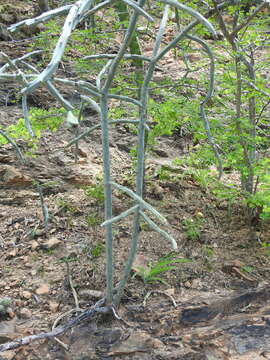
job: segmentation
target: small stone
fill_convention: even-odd
[[[19,312],[19,314],[20,318],[25,319],[30,319],[32,315],[31,311],[27,308],[22,308]]]
[[[31,292],[27,291],[24,291],[21,293],[21,297],[24,299],[28,299],[27,300],[31,299],[32,295]]]
[[[16,339],[16,326],[15,328],[16,321],[14,318],[13,320],[5,321],[1,321],[0,324],[0,344],[2,344],[2,343],[14,340],[15,337]],[[2,357],[2,352],[1,355]]]
[[[149,349],[157,348],[161,346],[162,346],[162,342],[157,343],[153,344],[153,340],[154,340],[150,335],[145,332],[139,331],[135,331],[134,333],[130,334],[130,336],[119,344],[119,342],[115,342],[115,345],[112,346],[109,353],[108,352],[108,356],[127,355],[132,354],[136,352],[148,352],[151,350]]]
[[[39,243],[35,240],[32,240],[31,243],[31,250],[33,250],[33,251],[38,249],[40,247]]]
[[[61,243],[61,241],[55,237],[52,237],[46,241],[43,246],[45,247],[43,248],[50,249],[54,249],[60,245]]]
[[[157,339],[153,338],[151,339],[152,343],[152,348],[155,349],[159,349],[164,347],[163,343],[161,343],[163,342]]]
[[[190,288],[193,289],[200,289],[202,287],[201,280],[199,279],[193,279],[191,282]]]
[[[1,168],[2,171],[4,171],[4,174],[2,178],[1,177],[1,182],[6,185],[12,185],[23,186],[30,185],[31,183],[31,179],[27,176],[20,172],[19,170],[12,166],[8,165],[2,165]]]
[[[49,308],[52,313],[56,313],[58,311],[59,307],[60,304],[56,302],[49,302]]]
[[[25,256],[21,258],[23,259],[22,260],[24,264],[28,263],[29,261],[29,256]]]
[[[43,236],[45,232],[44,229],[37,229],[37,231],[36,229],[33,235],[33,236],[38,237]]]
[[[82,158],[87,158],[88,156],[89,150],[85,147],[84,147],[81,145],[80,144],[78,151],[79,149],[79,156],[84,157]]]
[[[169,296],[171,296],[175,295],[175,289],[174,288],[170,288],[166,290],[163,292]]]
[[[198,211],[197,213],[196,211],[196,216],[199,217],[203,218],[204,216],[202,212]]]
[[[8,259],[12,258],[16,256],[18,252],[18,250],[19,249],[15,248],[11,250],[7,255],[6,259]]]
[[[48,295],[50,292],[50,288],[49,284],[44,284],[42,285],[38,288],[36,290],[36,294],[39,295]]]
[[[11,360],[15,359],[16,353],[15,351],[9,351],[11,350],[7,351],[1,352],[1,359],[4,360]]]

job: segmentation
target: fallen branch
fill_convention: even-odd
[[[111,312],[111,307],[103,306],[105,303],[105,298],[102,298],[95,304],[91,307],[75,318],[71,320],[65,325],[61,327],[58,327],[49,332],[39,333],[39,334],[27,336],[17,340],[0,345],[0,352],[3,352],[9,350],[15,349],[21,346],[30,344],[31,342],[44,339],[50,338],[61,335],[67,331],[67,330],[92,317],[97,313],[107,313]]]

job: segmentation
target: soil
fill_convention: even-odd
[[[190,175],[183,176],[183,168],[171,164],[174,158],[188,152],[190,138],[162,137],[147,158],[145,199],[168,219],[171,232],[180,247],[175,256],[190,259],[191,262],[175,264],[175,269],[162,273],[162,282],[144,283],[138,274],[130,279],[118,311],[121,319],[98,316],[73,328],[60,337],[62,344],[53,339],[39,341],[1,354],[0,359],[66,359],[70,360],[95,359],[188,359],[270,359],[269,253],[260,244],[270,239],[269,224],[249,225],[242,204],[235,204],[231,207],[224,201],[217,200],[210,192],[200,187]],[[104,232],[101,226],[104,213],[102,199],[87,195],[86,187],[98,184],[102,171],[100,130],[98,130],[81,140],[76,164],[74,147],[64,147],[74,136],[74,132],[63,125],[55,132],[44,131],[38,147],[24,165],[20,163],[11,145],[3,145],[0,149],[0,241],[1,251],[0,280],[1,298],[9,297],[12,301],[8,313],[0,316],[0,344],[51,329],[53,325],[63,325],[76,315],[93,305],[103,296],[105,287],[105,249]],[[111,151],[114,180],[121,184],[133,186],[134,170],[128,151],[135,143],[135,136],[128,126],[117,126],[112,130]],[[154,231],[142,225],[137,259],[152,263],[171,252],[170,244]],[[128,254],[132,220],[127,218],[114,227],[115,285],[120,279],[121,271]],[[2,127],[15,123],[23,115],[19,104],[13,101],[2,101],[0,109],[0,123]],[[25,53],[25,42],[10,41],[1,41],[1,49],[11,56],[16,57]],[[131,199],[115,191],[113,203],[114,216],[130,207]],[[42,183],[44,201],[49,211],[49,224],[45,231],[39,193],[33,180]],[[193,239],[188,236],[183,219],[200,219],[199,232]],[[47,109],[55,103],[42,89],[32,100]],[[162,166],[171,169],[171,176],[161,181],[157,175]],[[88,113],[85,123],[88,127],[98,122],[97,115]],[[16,85],[0,85],[0,95],[4,96],[7,88],[13,94]],[[27,142],[21,139],[18,144],[25,153],[29,150]],[[75,303],[74,290],[80,303]]]

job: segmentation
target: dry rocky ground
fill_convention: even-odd
[[[99,317],[81,323],[60,337],[62,344],[54,340],[44,340],[13,350],[0,353],[0,358],[5,360],[42,359],[92,360],[96,359],[169,360],[178,359],[195,360],[242,359],[270,359],[270,329],[269,278],[270,254],[261,246],[261,242],[268,242],[270,237],[269,224],[251,226],[247,223],[242,205],[236,203],[228,212],[228,204],[213,197],[210,192],[201,188],[191,176],[181,176],[183,169],[174,165],[172,177],[160,180],[157,175],[162,166],[172,167],[172,160],[187,150],[186,143],[190,140],[165,137],[159,140],[155,150],[149,155],[147,161],[147,174],[146,199],[168,218],[173,234],[179,246],[178,257],[189,258],[191,262],[176,265],[175,269],[161,275],[164,283],[145,284],[139,275],[129,281],[119,311],[122,320]],[[20,164],[11,145],[3,145],[0,149],[0,239],[1,252],[0,279],[1,298],[8,297],[12,300],[8,314],[0,317],[0,344],[29,335],[49,330],[54,326],[63,324],[102,297],[105,287],[105,251],[104,234],[100,224],[103,218],[103,204],[97,196],[86,195],[85,187],[98,184],[98,178],[102,172],[100,132],[96,131],[80,142],[78,161],[74,162],[74,148],[64,148],[74,134],[63,125],[55,133],[43,132],[35,157],[28,157],[25,165]],[[129,156],[129,150],[135,142],[135,137],[128,127],[120,126],[113,129],[111,141],[111,150],[114,178],[122,184],[133,184],[133,166]],[[137,262],[149,260],[153,263],[171,251],[169,244],[156,233],[142,225]],[[128,252],[131,224],[131,219],[126,219],[116,226],[114,243],[116,283]],[[4,127],[16,122],[22,115],[18,104],[1,102],[0,113],[0,124]],[[44,227],[39,195],[33,180],[43,183],[43,193],[50,217],[47,232]],[[189,238],[182,219],[196,219],[200,218],[200,233],[195,240]],[[114,215],[130,207],[129,197],[114,192]],[[10,56],[15,56],[15,43],[2,40],[1,45]],[[46,96],[41,92],[33,101],[48,105]],[[23,152],[29,151],[27,142],[20,140],[18,144]],[[2,95],[15,86],[0,84]],[[92,124],[98,120],[93,114],[87,120]]]

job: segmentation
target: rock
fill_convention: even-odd
[[[162,342],[156,339],[153,339],[150,335],[145,332],[139,331],[137,331],[132,334],[125,340],[119,344],[116,344],[112,346],[111,351],[106,355],[111,356],[122,355],[126,355],[138,352],[148,352],[152,350],[150,349],[162,347]]]
[[[54,249],[60,245],[61,243],[61,241],[55,237],[52,237],[46,241],[43,245],[42,247],[46,249]]]
[[[12,205],[10,206],[25,204],[25,200],[26,198],[29,200],[35,199],[39,197],[40,196],[36,193],[32,191],[27,190],[13,191],[7,191],[5,188],[5,196],[1,196],[0,201],[1,204],[6,205]],[[0,174],[0,179],[1,179],[1,175]]]
[[[191,288],[192,284],[190,281],[186,281],[184,284],[185,287],[187,288]]]
[[[52,313],[56,313],[58,311],[59,307],[60,304],[56,302],[49,302],[49,308]]]
[[[15,351],[9,351],[11,350],[7,351],[1,352],[1,357],[0,359],[3,360],[11,360],[15,359],[16,353]]]
[[[67,176],[65,180],[66,180],[73,184],[86,185],[92,185],[95,179],[101,171],[101,167],[88,163],[85,165],[77,164],[72,166],[72,172]]]
[[[170,288],[166,290],[165,289],[164,293],[169,296],[174,296],[175,294],[175,289],[174,288]]]
[[[33,234],[34,237],[40,237],[44,235],[45,234],[45,230],[43,229],[36,229]]]
[[[9,321],[1,321],[0,324],[0,344],[10,341],[11,341],[16,338],[17,335],[15,326],[16,322],[16,321],[15,317],[13,320]],[[2,356],[2,353],[1,354]]]
[[[22,319],[29,319],[33,316],[32,315],[31,311],[27,308],[24,308],[20,309],[19,313],[19,317]]]
[[[99,328],[99,329],[95,331],[95,336],[99,338],[99,340],[97,346],[97,350],[102,350],[100,349],[108,348],[112,345],[115,344],[119,344],[119,340],[120,340],[123,333],[121,329],[119,328]]]
[[[18,252],[18,249],[16,248],[15,248],[11,250],[7,255],[5,259],[7,260],[13,258],[14,256],[15,258]]]
[[[32,183],[30,178],[14,167],[10,165],[1,165],[0,168],[0,181],[1,185],[28,186]]]
[[[85,146],[84,146],[81,144],[80,143],[78,150],[78,155],[81,157],[86,158],[88,157],[89,149]],[[75,151],[75,147],[73,147],[69,148],[72,150],[73,153]]]
[[[36,250],[40,247],[40,244],[35,240],[33,240],[30,242],[31,246],[31,250],[35,251]]]
[[[23,291],[21,294],[21,296],[22,298],[27,300],[31,299],[32,295],[31,292],[27,291]]]
[[[50,288],[49,284],[42,284],[41,286],[37,288],[35,292],[36,292],[37,295],[48,295],[50,292]]]
[[[4,146],[1,146],[0,151],[0,162],[1,164],[6,163],[4,164],[13,162],[15,158],[11,151],[12,147],[10,144],[8,144]],[[1,24],[0,26],[1,28]]]
[[[27,264],[29,264],[29,256],[27,255],[28,256],[23,256],[21,259],[26,267]]]

